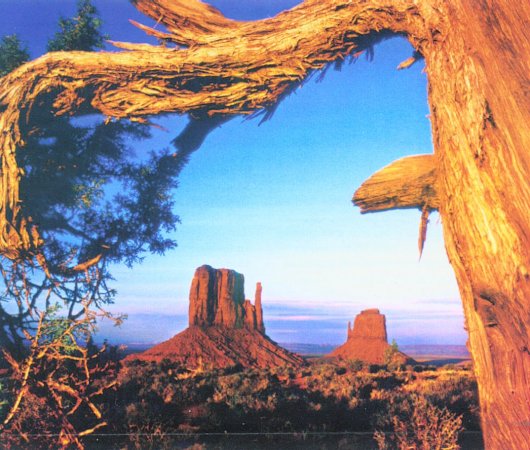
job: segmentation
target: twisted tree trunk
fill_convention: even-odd
[[[483,431],[487,447],[497,449],[530,449],[530,275],[530,136],[527,125],[530,120],[530,44],[527,27],[530,16],[530,5],[526,3],[515,5],[505,0],[489,1],[454,0],[442,10],[450,28],[445,30],[444,37],[424,53],[427,65],[436,165],[436,180],[424,178],[422,192],[436,192],[436,202],[426,196],[418,201],[417,206],[422,207],[438,203],[443,222],[446,247],[450,261],[455,271],[461,293],[469,336],[469,344],[478,381]],[[373,184],[372,179],[356,194],[354,201],[361,201],[363,192]],[[370,195],[369,209],[375,209],[376,195]],[[410,175],[409,167],[403,169],[403,174]]]
[[[147,32],[186,49],[122,43],[115,44],[129,51],[115,54],[52,53],[22,67],[0,81],[0,140],[2,164],[0,208],[0,252],[15,259],[44,245],[19,200],[18,181],[22,174],[16,163],[16,151],[22,151],[27,116],[43,96],[53,96],[57,114],[73,113],[90,107],[111,117],[143,120],[146,116],[163,112],[189,112],[199,117],[267,111],[312,71],[371,46],[382,34],[403,33],[426,59],[435,148],[435,156],[411,183],[416,192],[406,196],[407,186],[387,185],[396,201],[387,202],[388,207],[440,208],[447,250],[460,287],[479,387],[483,429],[488,449],[529,448],[530,422],[530,348],[528,340],[530,284],[530,157],[527,150],[530,146],[530,85],[528,81],[530,50],[526,28],[530,20],[530,3],[514,4],[503,0],[308,0],[289,11],[256,23],[234,22],[201,3],[189,0],[136,0],[137,8],[166,25],[167,33],[141,26]],[[425,196],[417,184],[425,183]]]
[[[469,344],[478,381],[483,431],[488,448],[526,449],[530,447],[530,214],[530,133],[527,125],[530,121],[530,43],[528,29],[530,6],[528,2],[514,3],[507,0],[453,1],[446,11],[451,29],[443,43],[426,56],[429,76],[429,97],[431,105],[435,148],[439,164],[438,174],[441,185],[440,211],[443,221],[445,243],[450,261],[455,271],[461,293],[469,336]]]

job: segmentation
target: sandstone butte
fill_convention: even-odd
[[[352,330],[350,321],[348,327],[347,341],[342,345],[331,352],[328,356],[341,359],[360,360],[372,364],[385,364],[385,352],[391,347],[388,343],[387,339],[386,320],[384,315],[377,309],[367,309],[358,314],[355,319],[353,328]],[[395,362],[404,363],[414,363],[414,360],[400,351],[394,357]]]
[[[180,363],[188,369],[207,369],[232,367],[238,365],[255,368],[267,368],[286,365],[299,366],[304,364],[303,358],[282,348],[265,334],[261,302],[262,284],[257,282],[254,306],[250,300],[245,300],[244,287],[244,276],[231,269],[215,269],[207,265],[197,268],[191,284],[189,300],[189,326],[186,330],[140,354],[134,354],[127,357],[124,361],[138,360],[159,362],[165,359]]]

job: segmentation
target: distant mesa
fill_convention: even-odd
[[[169,340],[155,346],[143,353],[128,356],[125,361],[135,360],[158,361],[165,359],[180,363],[190,369],[203,368],[224,368],[239,365],[244,367],[267,368],[286,365],[297,366],[304,364],[303,358],[281,347],[266,336],[261,303],[262,283],[257,283],[254,306],[250,300],[245,300],[244,287],[244,275],[229,269],[215,269],[207,265],[197,268],[190,287],[189,327]]]
[[[391,347],[387,342],[386,318],[379,310],[374,308],[365,310],[356,316],[353,328],[351,328],[351,322],[348,322],[348,328],[347,341],[342,345],[331,352],[328,356],[351,360],[360,360],[372,364],[385,364],[385,354]],[[394,361],[404,363],[414,363],[414,360],[400,351],[394,357]]]

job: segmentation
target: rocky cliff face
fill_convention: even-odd
[[[223,326],[229,328],[247,328],[264,332],[263,319],[261,304],[261,283],[257,284],[255,305],[251,304],[250,300],[245,300],[244,287],[244,276],[236,271],[228,269],[215,269],[207,265],[203,265],[196,270],[190,289],[189,320],[189,325],[205,327],[210,326]]]
[[[355,338],[371,338],[387,341],[386,318],[378,309],[369,309],[363,311],[358,315],[356,316],[353,329],[350,329],[350,322],[348,325],[348,339]]]
[[[205,326],[218,325],[233,328],[239,328],[243,325],[244,307],[244,276],[234,271],[226,269],[215,269],[205,264],[197,269],[191,284],[189,299],[189,326]]]
[[[265,335],[261,302],[262,286],[257,282],[254,306],[250,300],[244,300],[244,276],[230,269],[217,269],[204,265],[196,270],[190,289],[189,320],[189,328],[170,339],[140,354],[130,355],[125,361],[135,360],[160,361],[166,358],[184,365],[188,368],[221,368],[239,365],[245,367],[266,368],[283,365],[298,366],[304,364],[304,360],[299,356],[282,348]]]
[[[263,314],[261,301],[262,291],[262,287],[261,282],[256,283],[255,301],[256,323],[256,329],[262,333],[265,333],[265,329],[263,319]]]
[[[386,320],[385,316],[377,309],[369,309],[363,311],[356,316],[353,328],[351,328],[351,322],[348,323],[348,331],[346,343],[339,347],[328,355],[342,359],[360,360],[372,364],[385,364],[385,353],[390,347],[387,341]],[[399,362],[406,363],[410,363],[414,362],[411,358],[400,352],[395,357]]]

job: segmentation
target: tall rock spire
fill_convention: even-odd
[[[265,329],[263,321],[263,313],[261,300],[262,290],[262,286],[261,282],[257,282],[256,286],[255,299],[256,322],[256,329],[262,333],[265,333]]]
[[[355,317],[353,328],[349,337],[350,339],[359,338],[365,338],[376,339],[387,342],[386,317],[380,313],[379,309],[374,308],[372,309],[368,309],[363,311]]]
[[[249,300],[245,300],[244,287],[244,276],[236,271],[227,269],[215,269],[207,265],[203,265],[196,270],[190,289],[189,325],[205,327],[212,326],[222,326],[230,328],[239,328],[243,327],[265,333],[261,300],[261,294],[262,290],[261,283],[257,282],[254,306]]]

